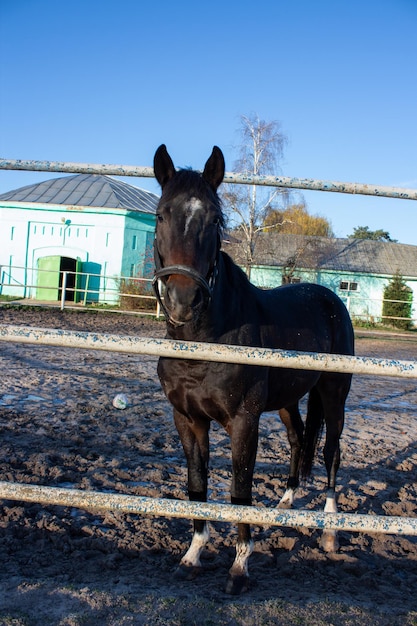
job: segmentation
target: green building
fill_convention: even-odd
[[[351,316],[372,321],[381,321],[384,289],[396,273],[400,273],[408,286],[412,289],[414,307],[412,317],[416,320],[417,284],[417,246],[369,240],[341,239],[308,236],[267,233],[259,233],[255,243],[254,262],[249,273],[252,283],[264,288],[275,287],[284,283],[313,282],[328,287],[340,296],[349,309]],[[245,267],[244,249],[242,243],[233,242],[224,246],[226,251],[243,267]]]
[[[159,197],[154,194],[104,175],[75,175],[56,178],[8,192],[0,195],[0,288],[2,294],[41,300],[55,301],[60,299],[64,271],[67,289],[65,299],[111,302],[117,299],[117,282],[120,277],[151,277],[153,273],[153,242],[155,226],[155,212]]]

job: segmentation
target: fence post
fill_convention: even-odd
[[[86,279],[84,293],[84,298],[83,305],[86,306],[87,297],[88,293],[88,289],[89,285],[90,274],[87,274]]]
[[[60,305],[61,310],[64,310],[65,304],[66,289],[67,281],[67,271],[63,271],[62,276],[61,298],[61,307]]]

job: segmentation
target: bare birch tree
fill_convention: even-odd
[[[257,233],[264,229],[263,223],[266,215],[271,209],[273,203],[277,202],[281,198],[284,202],[288,194],[284,189],[260,187],[253,185],[243,185],[231,184],[224,186],[222,197],[229,220],[230,228],[238,232],[243,241],[242,245],[245,247],[246,269],[249,276],[253,264]],[[280,170],[279,165],[287,140],[281,129],[280,123],[276,121],[268,122],[259,118],[256,113],[249,116],[241,115],[241,125],[239,131],[241,142],[238,148],[239,157],[234,164],[234,171],[251,176],[278,174]]]

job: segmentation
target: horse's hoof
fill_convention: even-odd
[[[293,505],[294,502],[295,492],[293,488],[288,488],[285,492],[278,504],[278,508],[281,509],[291,509]]]
[[[332,531],[324,531],[320,540],[319,539],[319,544],[322,550],[327,553],[333,553],[338,551],[339,547],[339,543],[338,539],[337,534]]]
[[[278,509],[285,510],[290,510],[292,507],[292,502],[291,502],[288,500],[280,500],[277,506]]]
[[[180,564],[175,571],[174,576],[177,580],[190,581],[195,579],[200,573],[202,568],[190,565]]]
[[[229,575],[226,585],[225,592],[231,595],[239,595],[248,591],[249,587],[249,577],[245,575],[234,575],[236,576]]]

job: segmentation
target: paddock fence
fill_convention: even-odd
[[[161,314],[160,306],[153,292],[152,279],[128,276],[112,276],[89,272],[62,270],[58,271],[24,266],[9,265],[5,267],[0,266],[0,297],[5,291],[9,302],[33,305],[40,304],[58,307],[62,310],[76,306],[87,308],[108,307],[112,306],[123,312],[131,310],[159,318]],[[58,280],[53,286],[49,284],[48,276],[54,277],[58,275]],[[39,299],[38,294],[40,290],[46,295]]]
[[[0,497],[4,499],[73,507],[91,510],[115,510],[138,514],[269,525],[341,530],[356,532],[375,532],[417,536],[417,518],[397,516],[383,516],[287,510],[261,507],[245,507],[215,503],[203,503],[96,492],[4,482],[0,482]],[[367,375],[395,376],[401,378],[417,378],[417,361],[404,361],[277,350],[153,339],[47,329],[2,325],[0,329],[0,341],[77,348],[84,348],[190,359],[238,363],[244,362],[254,365],[353,373]],[[296,188],[417,200],[417,190],[351,183],[280,177],[249,177],[238,174],[226,174],[225,182]],[[107,174],[126,176],[153,177],[153,169],[149,167],[120,166],[13,160],[1,159],[0,169],[6,169]]]
[[[139,314],[150,315],[159,319],[161,315],[160,305],[153,292],[150,279],[140,277],[112,276],[87,272],[63,270],[59,272],[58,286],[48,286],[48,275],[55,276],[57,271],[23,266],[0,266],[0,296],[7,295],[7,302],[32,306],[45,306],[58,307],[62,310],[79,307],[96,309],[100,307],[108,309],[112,307],[119,312],[133,311]],[[397,300],[366,297],[358,294],[346,296],[342,291],[339,296],[346,306],[354,322],[362,322],[370,324],[381,324],[395,320],[408,324],[417,325],[417,319],[415,311],[408,317],[382,315],[385,302],[403,304],[405,300]],[[40,289],[47,295],[43,298],[37,298]],[[374,309],[380,309],[381,313],[373,313]],[[160,284],[160,292],[164,286]]]

